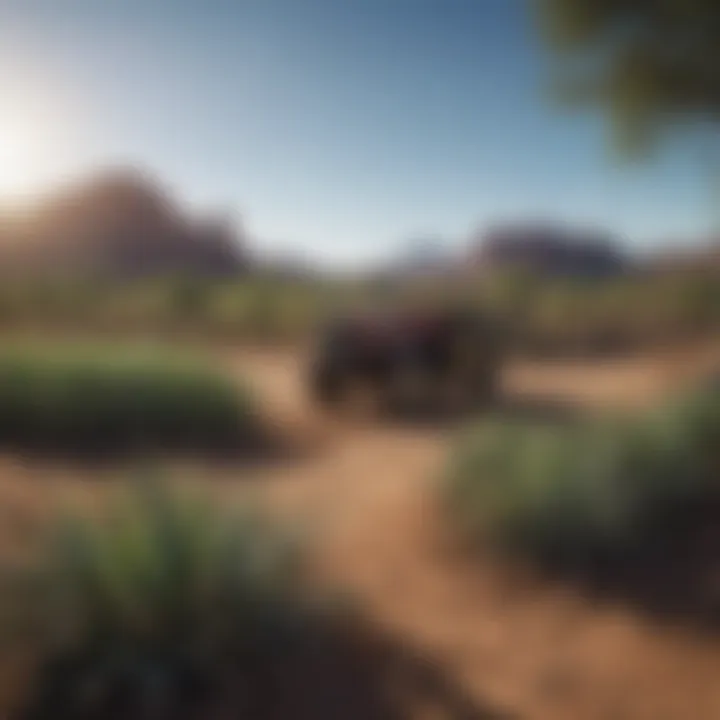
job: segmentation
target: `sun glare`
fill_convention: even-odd
[[[41,124],[30,118],[10,119],[0,114],[0,199],[16,198],[31,193],[46,170],[46,157],[48,150],[48,134]]]
[[[71,120],[77,113],[78,104],[68,91],[67,85],[54,77],[52,71],[38,66],[23,57],[22,62],[16,57],[13,67],[23,69],[12,74],[0,65],[0,84],[4,88],[0,100],[0,204],[21,202],[43,192],[45,187],[56,178],[64,161],[71,157],[72,150],[76,149],[77,127]]]

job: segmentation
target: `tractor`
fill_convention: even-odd
[[[349,407],[367,412],[467,409],[492,402],[497,393],[500,355],[500,344],[496,324],[482,314],[460,310],[439,309],[358,314],[333,319],[321,330],[312,353],[309,370],[309,382],[312,398],[322,406],[329,408]]]

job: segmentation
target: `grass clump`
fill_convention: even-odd
[[[708,513],[719,508],[720,486],[720,387],[691,392],[642,417],[588,421],[572,426],[552,426],[522,422],[486,423],[472,430],[457,448],[448,473],[446,497],[454,521],[467,538],[488,541],[556,567],[571,567],[642,563],[652,556],[663,557],[681,546],[687,548],[687,540],[707,518]]]
[[[202,497],[144,478],[95,518],[77,514],[59,523],[28,561],[3,576],[3,629],[13,629],[15,642],[32,656],[30,680],[14,717],[25,718],[196,718],[228,716],[213,713],[233,712],[232,717],[261,717],[278,691],[285,669],[297,655],[316,647],[328,630],[331,615],[309,593],[300,546],[289,534],[282,534],[255,512],[222,513]]]
[[[89,347],[34,344],[8,348],[0,352],[0,444],[20,449],[88,452],[134,448],[205,448],[230,447],[247,439],[254,427],[253,405],[247,392],[237,387],[235,383],[204,364],[155,351],[110,347]]]

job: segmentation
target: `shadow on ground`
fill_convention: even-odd
[[[13,716],[15,720],[122,720],[139,716],[147,720],[228,720],[236,718],[263,720],[410,720],[430,716],[439,720],[520,720],[519,716],[477,702],[447,676],[439,664],[399,643],[355,628],[315,635],[296,645],[288,643],[278,652],[257,651],[251,656],[239,658],[240,669],[232,673],[220,667],[208,682],[198,683],[189,678],[182,683],[180,692],[175,692],[169,702],[154,703],[151,709],[130,690],[117,684],[98,701],[89,696],[79,704],[77,695],[68,696],[68,683],[62,673],[55,673],[54,680],[43,696],[33,698],[27,708]]]
[[[244,467],[290,464],[308,458],[316,451],[311,444],[269,427],[260,427],[247,430],[221,439],[183,440],[146,437],[139,435],[133,438],[121,438],[110,435],[80,442],[68,441],[62,438],[24,438],[17,440],[10,438],[0,443],[0,451],[6,456],[15,458],[20,462],[60,463],[67,465],[102,468],[148,461],[197,461],[215,465],[222,465]]]
[[[656,619],[697,628],[704,632],[720,632],[720,498],[705,500],[701,506],[677,506],[663,517],[654,518],[654,527],[649,530],[646,541],[640,544],[633,556],[611,558],[575,568],[575,573],[563,573],[577,581],[589,597],[595,600],[622,599],[637,609]]]
[[[419,717],[434,717],[445,720],[518,720],[515,715],[475,700],[446,673],[439,662],[397,641],[355,636],[341,644],[332,643],[309,659],[300,654],[297,666],[288,673],[279,670],[284,676],[293,678],[290,691],[280,690],[280,685],[266,697],[267,704],[261,703],[250,716],[260,719],[272,720],[291,717],[301,720],[333,720],[341,717],[345,720],[413,720]]]
[[[577,404],[559,397],[551,396],[520,396],[508,395],[491,404],[466,407],[460,410],[416,409],[406,409],[389,412],[382,418],[382,422],[392,426],[444,429],[458,427],[483,417],[555,424],[567,424],[578,421],[583,415],[581,408]]]
[[[530,557],[527,552],[506,554],[501,548],[490,549],[450,540],[445,548],[449,559],[460,562],[466,572],[474,573],[486,550],[502,563],[513,588],[512,578],[520,578],[516,591],[526,593],[529,579],[532,587],[559,587],[579,595],[592,605],[624,605],[655,622],[707,634],[720,634],[720,497],[714,501],[705,501],[701,507],[675,507],[663,517],[656,517],[653,526],[630,548],[611,554],[591,554],[585,550],[563,548],[560,554],[552,556],[545,552]]]

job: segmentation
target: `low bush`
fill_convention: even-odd
[[[568,427],[514,422],[487,423],[471,431],[457,449],[449,471],[446,497],[454,520],[468,539],[481,537],[556,567],[640,562],[654,553],[664,553],[698,529],[699,514],[716,505],[720,492],[720,388],[705,388],[674,399],[650,415],[632,419],[598,420]]]
[[[68,516],[51,531],[29,561],[3,574],[2,631],[12,630],[15,648],[30,654],[29,680],[14,716],[21,718],[141,718],[260,717],[276,702],[282,702],[281,683],[292,684],[292,678],[282,676],[297,655],[312,656],[339,616],[309,591],[297,538],[281,533],[252,510],[223,514],[203,497],[144,477],[93,519],[85,515]],[[5,635],[3,649],[14,647]]]
[[[0,325],[8,329],[64,329],[86,332],[88,328],[129,333],[187,333],[205,338],[229,337],[257,342],[284,343],[304,339],[329,311],[372,306],[397,307],[412,305],[440,306],[449,301],[461,301],[489,310],[506,321],[516,351],[533,355],[593,355],[628,351],[716,336],[720,325],[719,284],[716,273],[684,275],[679,272],[664,278],[633,274],[612,280],[580,281],[541,276],[525,272],[499,272],[487,278],[449,278],[358,280],[250,275],[224,279],[187,276],[162,276],[133,280],[79,277],[9,280],[0,288]]]
[[[0,354],[0,444],[18,448],[87,451],[130,448],[203,448],[230,447],[243,443],[255,429],[252,402],[246,391],[237,388],[234,382],[202,363],[154,351],[115,347],[83,347],[34,344],[4,349]]]

